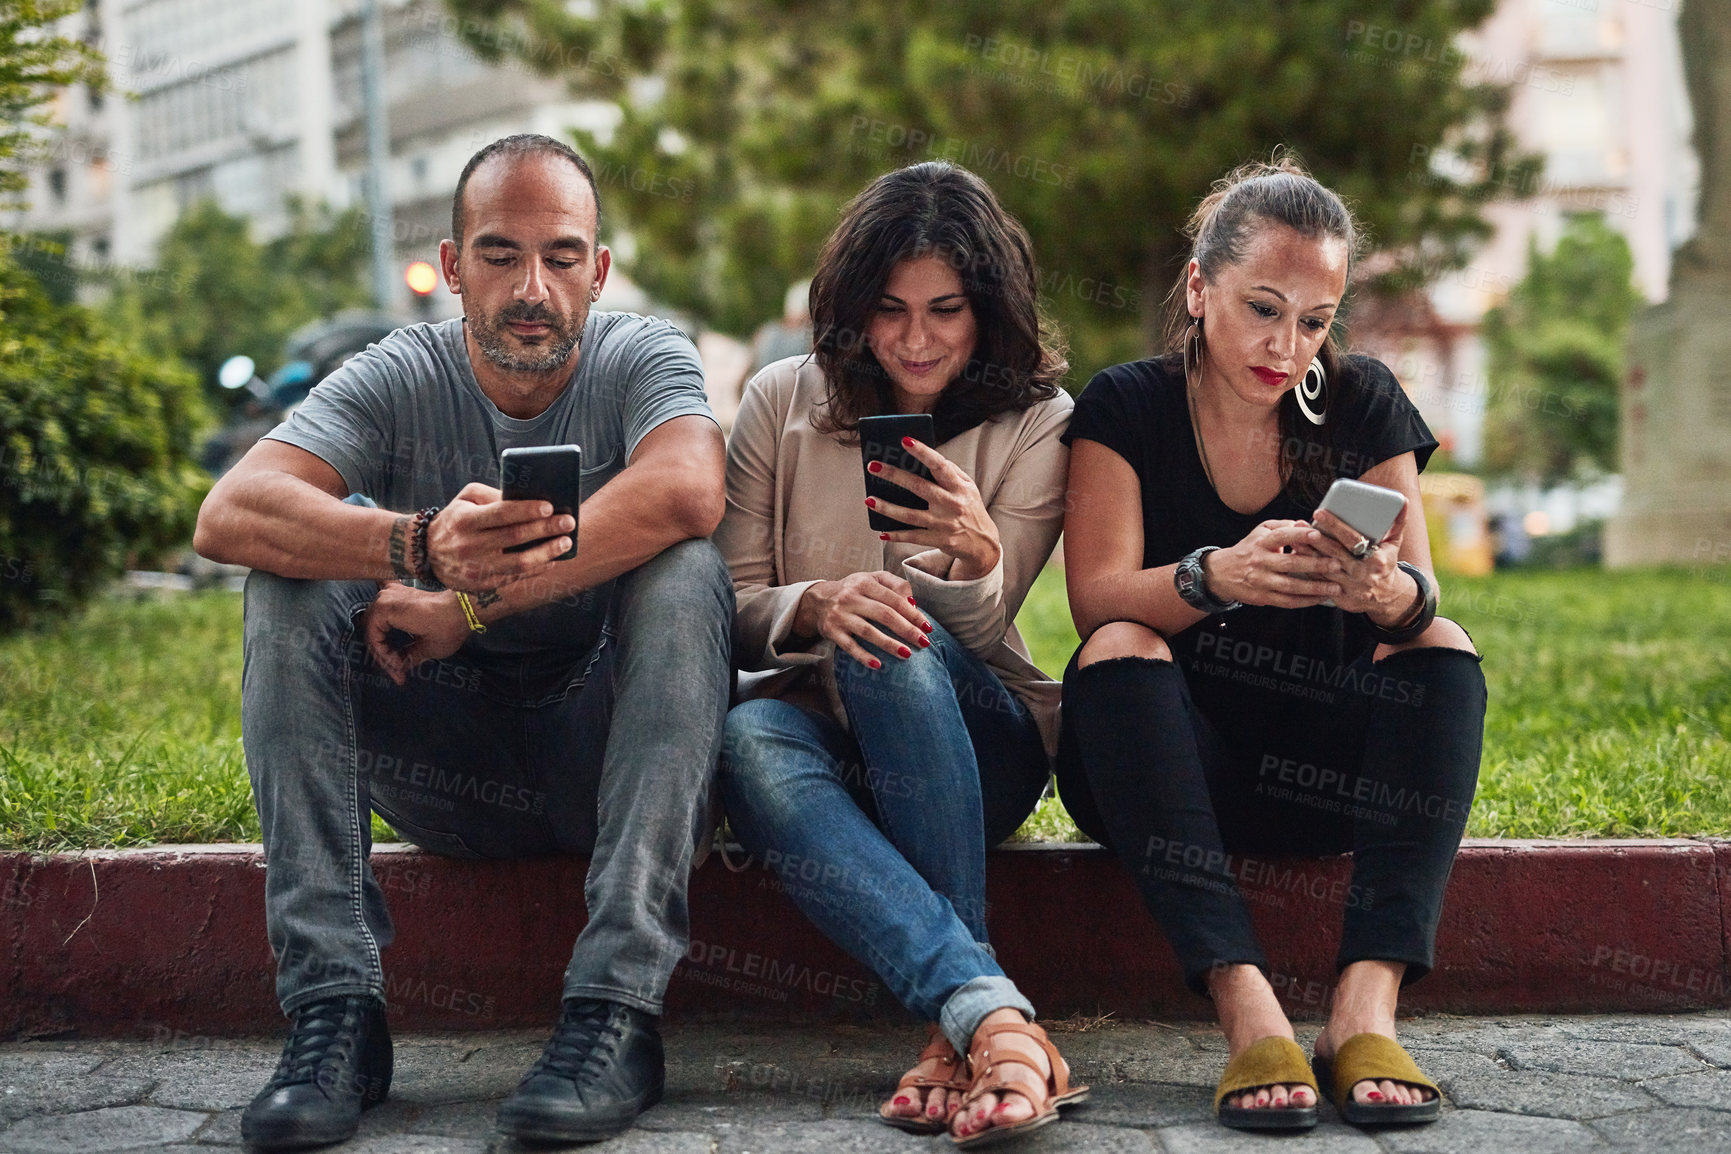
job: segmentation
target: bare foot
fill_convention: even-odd
[[[959,1090],[947,1090],[941,1086],[925,1089],[911,1086],[896,1090],[883,1112],[893,1117],[924,1118],[935,1123],[947,1124],[961,1104],[963,1092]],[[948,1062],[939,1056],[920,1061],[910,1070],[910,1074],[942,1080],[948,1080],[966,1059],[957,1056]]]
[[[1320,1057],[1331,1060],[1338,1045],[1360,1033],[1375,1033],[1397,1040],[1394,1015],[1405,964],[1379,961],[1367,961],[1350,964],[1343,972],[1327,1025],[1317,1040],[1314,1052]],[[1350,1093],[1354,1101],[1367,1105],[1412,1105],[1430,1101],[1436,1096],[1429,1088],[1398,1081],[1366,1079],[1354,1084]]]
[[[1209,975],[1208,983],[1229,1048],[1229,1057],[1234,1058],[1261,1039],[1272,1036],[1294,1038],[1293,1030],[1267,980],[1256,967],[1247,965],[1221,966]],[[1247,1109],[1265,1108],[1308,1107],[1316,1105],[1316,1095],[1310,1086],[1298,1083],[1261,1086],[1224,1099],[1222,1104]]]
[[[959,1138],[975,1134],[994,1126],[1009,1125],[1034,1117],[1034,1105],[1022,1094],[1009,1089],[998,1093],[983,1094],[954,1116],[950,1125],[952,1135]],[[1000,1009],[987,1016],[976,1030],[975,1044],[989,1031],[989,1027],[1003,1022],[1022,1023],[1027,1020],[1019,1010]],[[1050,1064],[1041,1048],[1035,1046],[1036,1056],[1032,1059],[1039,1073],[1050,1078]]]

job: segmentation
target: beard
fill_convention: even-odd
[[[584,307],[571,316],[560,317],[544,304],[532,305],[519,302],[507,306],[494,314],[468,318],[477,346],[489,362],[504,371],[526,373],[548,373],[561,367],[579,344],[589,311]],[[506,326],[513,321],[547,324],[549,332],[539,345],[522,346]]]

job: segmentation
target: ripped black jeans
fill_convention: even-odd
[[[1084,833],[1115,851],[1177,954],[1188,986],[1203,995],[1212,968],[1239,963],[1268,968],[1236,879],[1241,855],[1319,856],[1352,852],[1354,865],[1337,965],[1373,959],[1405,962],[1407,982],[1430,971],[1443,895],[1477,785],[1487,693],[1478,655],[1440,647],[1405,650],[1373,663],[1370,654],[1318,676],[1249,675],[1231,663],[1198,660],[1181,634],[1173,646],[1180,663],[1139,658],[1104,659],[1079,669],[1074,656],[1065,674],[1063,724],[1055,777],[1065,807]]]

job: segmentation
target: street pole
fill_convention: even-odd
[[[394,224],[386,177],[386,169],[389,157],[389,141],[383,90],[384,60],[384,42],[379,0],[363,0],[362,57],[361,73],[367,148],[366,200],[371,223],[373,296],[377,307],[383,312],[394,313]]]

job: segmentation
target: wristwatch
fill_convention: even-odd
[[[1210,615],[1221,614],[1242,607],[1242,601],[1218,601],[1208,592],[1202,561],[1207,555],[1220,547],[1204,546],[1187,555],[1178,563],[1174,576],[1175,589],[1181,598],[1192,607]]]

